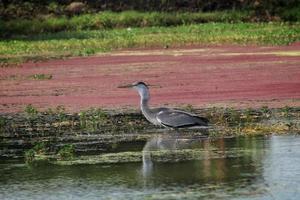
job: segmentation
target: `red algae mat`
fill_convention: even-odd
[[[139,49],[127,51],[121,51],[89,57],[71,58],[60,60],[55,60],[33,63],[27,63],[14,67],[0,68],[0,111],[5,113],[22,111],[29,103],[40,109],[52,108],[62,104],[68,111],[73,112],[94,107],[100,107],[110,109],[137,108],[139,101],[138,95],[134,90],[117,88],[119,85],[141,80],[151,84],[159,85],[161,88],[151,88],[152,99],[150,103],[154,106],[162,105],[179,106],[190,104],[196,107],[209,107],[216,106],[241,108],[267,106],[271,107],[294,106],[300,106],[300,43],[296,43],[290,46],[271,47],[267,46],[231,46],[209,47],[196,47],[177,49]],[[32,75],[43,74],[53,76],[48,80],[33,80]]]

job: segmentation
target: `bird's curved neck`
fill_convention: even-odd
[[[150,98],[145,98],[141,97],[140,103],[141,109],[143,113],[147,113],[150,112],[149,103]]]
[[[149,107],[149,104],[150,96],[149,92],[147,88],[140,88],[139,87],[138,92],[140,96],[140,104],[141,110],[145,117],[150,121],[151,121],[151,111]]]
[[[138,88],[138,92],[140,96],[141,101],[141,105],[148,105],[149,99],[150,101],[150,96],[149,92],[147,88]]]
[[[153,123],[157,123],[154,121],[153,120],[153,114],[150,109],[148,104],[149,100],[150,99],[141,99],[141,105],[140,103],[141,110],[143,114],[146,118],[149,121]]]
[[[147,99],[141,99],[140,105],[142,110],[148,110],[149,108],[149,100]]]

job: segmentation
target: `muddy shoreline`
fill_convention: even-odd
[[[300,134],[300,107],[294,108],[290,107],[276,108],[278,109],[264,107],[260,109],[247,109],[217,108],[205,109],[185,108],[185,110],[194,112],[209,119],[211,126],[206,130],[188,130],[184,129],[179,131],[167,130],[156,127],[147,122],[140,113],[133,112],[113,113],[110,111],[99,109],[93,109],[76,113],[67,113],[60,107],[56,110],[46,112],[42,111],[38,111],[31,107],[25,113],[11,114],[3,114],[0,116],[1,126],[0,130],[1,134],[1,148],[0,155],[1,159],[24,159],[24,157],[28,159],[59,161],[70,160],[75,163],[80,163],[82,158],[88,162],[97,163],[101,161],[91,160],[84,156],[92,156],[91,158],[103,159],[103,155],[110,153],[121,153],[120,155],[124,156],[122,152],[129,152],[128,156],[129,162],[132,157],[139,158],[140,154],[133,152],[141,152],[146,142],[157,136],[166,135],[172,135],[189,138],[194,137],[212,138],[221,137],[244,136],[278,134]],[[126,163],[126,157],[121,161]]]

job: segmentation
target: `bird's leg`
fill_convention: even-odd
[[[163,130],[163,133],[166,135],[171,135],[173,130],[174,129],[167,127],[166,126]]]
[[[173,128],[173,129],[175,133],[176,134],[174,134],[176,139],[178,139],[180,135],[179,129],[177,128]]]

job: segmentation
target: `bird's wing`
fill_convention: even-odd
[[[156,118],[162,125],[175,128],[197,126],[207,126],[207,124],[208,120],[186,112],[177,110],[166,109],[161,111],[156,115]]]

